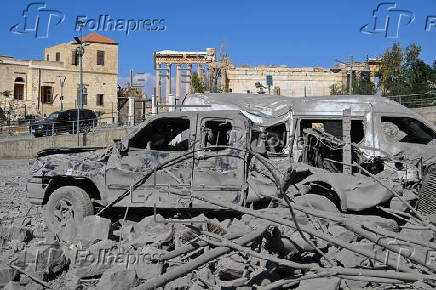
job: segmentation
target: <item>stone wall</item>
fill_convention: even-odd
[[[331,85],[341,85],[343,76],[341,73],[333,73],[330,69],[318,68],[298,68],[276,67],[237,67],[227,70],[228,86],[229,90],[234,93],[248,93],[246,92],[256,93],[259,91],[255,86],[255,82],[259,82],[266,87],[266,75],[272,75],[273,79],[273,87],[271,87],[271,94],[277,93],[279,89],[279,95],[294,97],[330,95]]]
[[[53,136],[12,141],[0,142],[0,159],[17,159],[32,158],[36,156],[36,153],[44,149],[54,147],[78,147],[78,140],[77,135],[60,135],[56,136]],[[114,139],[119,139],[126,135],[131,130],[128,128],[119,128],[115,129],[109,129],[87,134],[81,134],[80,141],[81,146],[92,147],[108,146],[112,144]]]

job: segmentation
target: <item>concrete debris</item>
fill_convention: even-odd
[[[100,280],[96,286],[96,290],[128,290],[132,288],[136,283],[136,276],[135,271],[131,270],[127,270],[122,268],[115,267],[105,271]]]
[[[109,237],[111,226],[111,220],[103,218],[99,216],[91,215],[93,216],[86,216],[80,223],[77,228],[77,240],[83,240],[92,242],[100,240],[100,241],[105,240]]]
[[[382,145],[384,139],[367,132],[368,126],[347,110],[337,112],[344,122],[330,118],[294,120],[290,110],[297,109],[304,113],[307,108],[323,110],[330,105],[328,99],[323,106],[309,98],[305,102],[282,100],[273,106],[270,99],[258,103],[258,96],[251,96],[242,111],[190,111],[169,113],[169,118],[156,117],[152,123],[142,123],[125,138],[108,148],[51,148],[40,153],[31,170],[18,161],[15,166],[1,163],[0,188],[0,284],[10,288],[30,287],[88,289],[301,289],[423,289],[436,287],[436,222],[434,187],[435,170],[420,153],[435,155],[426,142],[427,133],[417,140],[407,126],[422,128],[420,124],[403,123],[403,118],[386,117],[392,126],[378,126],[394,140],[410,140],[395,148],[372,148],[375,139]],[[364,112],[368,108],[356,99],[349,106]],[[32,177],[27,185],[30,203],[24,198],[25,188],[24,179]],[[348,99],[341,99],[335,106],[339,110]],[[241,108],[240,99],[232,101],[233,107]],[[416,141],[422,145],[421,149],[414,147]],[[372,107],[377,113],[380,103]],[[260,103],[270,104],[263,109]]]
[[[0,287],[2,287],[14,280],[17,275],[17,271],[8,266],[9,265],[0,264]]]
[[[305,280],[301,281],[299,285],[296,289],[299,290],[311,290],[315,289],[334,290],[338,290],[340,285],[340,279],[338,278],[314,278],[316,279]]]

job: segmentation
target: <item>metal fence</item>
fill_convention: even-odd
[[[409,108],[416,108],[425,107],[436,106],[436,97],[434,96],[422,95],[408,95],[404,96],[390,96],[386,97],[397,102]]]
[[[0,125],[0,138],[3,138],[13,136],[35,135],[35,137],[44,136],[50,136],[64,134],[77,134],[77,121],[53,122],[47,121],[42,124],[34,123],[40,120],[33,119],[28,119],[24,120],[4,122],[4,124]],[[99,117],[101,118],[89,119],[80,119],[79,129],[80,133],[85,133],[92,132],[104,128],[112,128],[117,127],[120,125],[115,123],[113,117]]]

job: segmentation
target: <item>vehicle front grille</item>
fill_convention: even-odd
[[[422,186],[419,195],[417,211],[422,214],[428,215],[432,214],[436,212],[436,164],[429,167],[425,176],[424,177]]]

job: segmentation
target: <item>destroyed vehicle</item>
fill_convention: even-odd
[[[137,126],[131,133],[108,148],[54,148],[41,151],[33,167],[33,175],[27,185],[28,197],[33,204],[46,205],[46,219],[48,227],[56,233],[71,218],[80,219],[95,212],[95,206],[105,206],[114,201],[139,181],[143,180],[140,186],[134,190],[125,198],[114,204],[115,207],[200,208],[210,208],[209,204],[169,194],[164,190],[169,187],[182,191],[198,191],[225,201],[242,202],[246,187],[248,148],[250,141],[250,131],[251,121],[238,111],[229,112],[217,111],[215,112],[180,112],[162,113]]]
[[[419,195],[418,210],[427,214],[436,213],[436,198],[433,192],[436,188],[436,170],[433,165],[436,158],[436,126],[413,111],[389,99],[375,96],[335,96],[291,98],[270,95],[248,94],[195,94],[186,96],[182,103],[195,109],[195,105],[203,105],[197,110],[239,110],[254,123],[274,131],[274,136],[290,136],[279,140],[275,137],[268,138],[267,143],[277,144],[284,140],[286,144],[267,146],[269,158],[273,160],[281,160],[287,156],[291,157],[295,164],[300,163],[307,164],[311,175],[297,185],[296,191],[300,193],[315,193],[311,203],[325,209],[332,208],[324,205],[330,201],[343,211],[361,211],[383,203],[394,207],[398,200],[391,191],[401,194],[406,201]],[[261,181],[256,179],[250,194],[265,192]],[[249,196],[249,200],[258,198],[258,196]]]
[[[361,211],[393,200],[392,190],[395,186],[404,191],[416,189],[422,177],[419,168],[419,160],[411,160],[403,152],[410,148],[417,152],[428,147],[436,136],[434,126],[398,104],[375,97],[336,98],[322,98],[318,101],[309,98],[299,103],[283,103],[284,114],[255,115],[254,111],[232,109],[228,111],[215,110],[162,113],[137,126],[132,132],[109,148],[57,148],[41,151],[33,167],[33,176],[27,186],[29,197],[32,203],[46,205],[47,226],[56,233],[71,218],[80,219],[95,212],[95,207],[113,206],[118,207],[136,207],[209,210],[217,207],[188,197],[175,195],[167,190],[174,187],[181,192],[197,192],[218,200],[256,207],[267,206],[272,196],[277,196],[277,189],[268,171],[251,156],[250,150],[265,156],[283,173],[291,167],[301,173],[290,189],[297,202],[326,210]],[[389,139],[383,126],[388,122],[392,123],[407,135],[396,141]],[[362,168],[384,180],[382,184],[368,175]],[[416,124],[412,131],[406,124]],[[361,167],[349,166],[355,162]],[[411,120],[403,125],[404,120]]]

